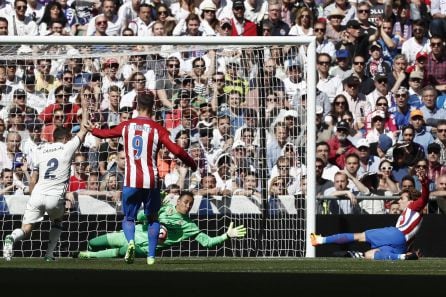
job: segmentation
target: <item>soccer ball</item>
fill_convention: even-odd
[[[168,233],[167,229],[164,225],[160,224],[160,228],[158,240],[158,244],[162,244],[167,239],[167,235]]]

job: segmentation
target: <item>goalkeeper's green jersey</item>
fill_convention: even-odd
[[[222,243],[228,238],[226,234],[214,237],[211,237],[201,231],[196,224],[188,217],[190,216],[178,213],[173,205],[163,205],[159,212],[159,222],[167,228],[167,237],[163,244],[158,245],[158,248],[164,248],[178,243],[189,238],[192,238],[198,241],[200,245],[206,248],[210,248]],[[146,217],[143,211],[140,211],[136,219],[144,224],[140,227],[136,226],[135,233],[135,243],[141,247],[147,246],[147,232]]]

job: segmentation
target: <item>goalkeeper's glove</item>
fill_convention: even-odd
[[[226,233],[226,236],[230,238],[239,237],[243,237],[245,236],[247,231],[245,227],[242,225],[238,225],[240,226],[233,227],[234,223],[232,222],[231,222]]]

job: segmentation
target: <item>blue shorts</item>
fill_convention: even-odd
[[[386,251],[394,253],[399,254],[405,253],[407,249],[406,244],[406,240],[404,234],[400,230],[395,227],[387,227],[383,228],[373,229],[365,231],[366,241],[370,244],[372,249],[378,248],[383,251]]]
[[[157,214],[160,209],[161,204],[160,189],[149,189],[128,187],[124,186],[122,193],[122,209],[125,216],[127,220],[134,221],[136,220],[137,215],[142,203],[144,207],[144,212],[146,215]]]

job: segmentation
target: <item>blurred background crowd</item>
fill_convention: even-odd
[[[317,56],[317,97],[307,99],[316,101],[316,171],[318,196],[341,196],[349,199],[318,202],[318,213],[397,213],[392,200],[357,200],[358,195],[393,196],[406,187],[421,188],[418,179],[421,175],[429,177],[432,200],[426,212],[446,212],[442,196],[446,196],[446,64],[445,56],[446,3],[440,0],[386,1],[245,0],[115,1],[76,1],[0,0],[0,35],[38,36],[315,36]],[[260,179],[267,178],[270,213],[279,213],[285,208],[278,197],[285,195],[306,195],[305,149],[314,146],[306,144],[306,46],[292,46],[199,48],[183,50],[165,45],[157,51],[135,46],[129,54],[107,53],[108,47],[95,46],[93,50],[86,47],[66,47],[62,57],[33,56],[34,48],[20,47],[18,58],[0,60],[0,195],[27,194],[33,148],[43,141],[52,141],[52,131],[58,126],[69,126],[74,134],[79,129],[80,97],[90,98],[91,120],[108,129],[135,116],[135,97],[149,90],[157,95],[155,118],[170,131],[172,139],[190,152],[201,168],[193,174],[162,147],[158,157],[162,188],[172,195],[185,188],[209,199],[200,207],[207,211],[212,197],[246,196],[260,208],[262,203]],[[89,135],[74,160],[67,198],[74,204],[78,193],[91,195],[119,206],[125,158],[120,139],[99,140]],[[259,106],[265,106],[267,176],[259,176],[260,129]],[[41,46],[37,52],[52,51]]]

